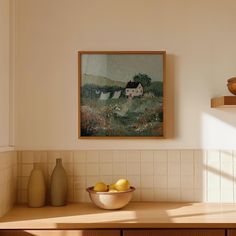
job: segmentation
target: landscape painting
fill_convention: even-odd
[[[79,52],[79,136],[82,138],[110,138],[114,137],[123,138],[164,138],[164,122],[165,112],[164,105],[165,101],[164,97],[165,89],[165,51],[137,52],[89,52]]]

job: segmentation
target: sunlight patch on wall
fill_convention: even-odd
[[[234,149],[236,145],[236,127],[227,123],[224,121],[205,113],[202,116],[202,123],[201,144],[201,148],[214,149]]]

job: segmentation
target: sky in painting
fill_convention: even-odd
[[[149,75],[152,79],[152,81],[162,81],[163,75],[163,58],[162,54],[125,54],[117,55],[119,54],[114,55],[94,54],[82,54],[82,74],[87,74],[97,76],[101,76],[106,77],[113,80],[125,82],[132,80],[135,74],[142,73]]]

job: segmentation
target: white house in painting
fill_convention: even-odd
[[[142,96],[143,94],[143,87],[141,83],[139,82],[137,82],[129,81],[126,86],[125,93],[126,96],[131,98],[133,97]]]

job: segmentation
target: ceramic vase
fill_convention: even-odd
[[[53,171],[51,178],[50,194],[51,200],[51,205],[54,206],[62,206],[66,204],[67,196],[67,175],[65,170],[62,164],[62,160],[60,159],[56,159],[56,165]]]
[[[39,163],[34,163],[34,166],[32,171],[31,172],[28,184],[28,206],[31,207],[41,207],[45,205],[46,195],[46,185],[43,172],[41,168]]]

